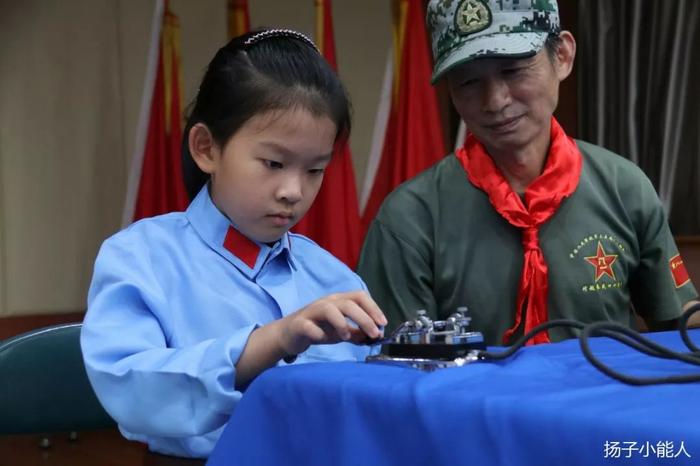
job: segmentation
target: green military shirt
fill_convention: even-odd
[[[514,324],[516,298],[523,262],[521,231],[507,222],[491,205],[486,194],[469,183],[461,163],[452,155],[403,184],[387,197],[370,228],[361,254],[358,271],[367,284],[373,297],[388,316],[390,328],[415,317],[415,310],[425,309],[432,319],[445,319],[460,306],[468,306],[472,317],[472,328],[482,332],[488,344],[501,344],[504,332]],[[583,168],[577,190],[563,202],[553,217],[540,228],[539,239],[548,268],[548,319],[567,318],[586,323],[603,320],[633,326],[632,304],[638,314],[649,321],[666,321],[679,317],[683,304],[698,296],[691,281],[675,279],[670,267],[679,263],[678,253],[661,204],[651,183],[640,169],[630,161],[597,146],[576,141],[583,155]],[[574,336],[573,330],[554,329],[549,332],[552,341]]]

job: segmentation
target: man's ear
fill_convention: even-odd
[[[210,131],[206,125],[202,123],[197,123],[189,129],[188,143],[190,154],[200,170],[208,174],[212,174],[215,169],[217,163],[220,155],[218,146],[214,140]]]
[[[572,34],[568,31],[561,31],[560,36],[561,41],[558,45],[556,55],[557,59],[555,65],[557,76],[559,81],[563,81],[571,72],[573,66],[576,53],[576,43]]]

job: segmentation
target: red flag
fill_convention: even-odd
[[[362,234],[353,166],[349,147],[347,142],[337,148],[330,163],[326,169],[322,186],[310,210],[295,227],[293,231],[306,235],[318,243],[353,269],[357,262]],[[316,39],[318,47],[333,69],[337,70],[332,19],[331,4],[330,0],[315,0],[316,10]]]
[[[167,2],[157,2],[155,28],[152,39],[157,42],[157,55],[152,53],[149,68],[155,68],[155,76],[149,77],[147,72],[145,96],[149,91],[149,82],[151,87],[150,107],[142,105],[139,132],[147,131],[145,135],[138,136],[134,155],[123,221],[125,225],[139,219],[173,211],[185,210],[189,201],[186,192],[181,171],[182,101],[180,53],[179,19],[169,10]],[[147,124],[144,120],[145,115],[149,116]]]
[[[243,34],[249,32],[250,28],[250,20],[248,4],[247,0],[228,0],[227,6],[228,12],[228,35],[229,39]]]
[[[386,129],[383,148],[368,200],[362,215],[363,223],[366,228],[375,216],[384,199],[396,186],[427,168],[446,155],[436,94],[430,83],[432,64],[426,30],[423,0],[395,0],[394,19],[394,49],[395,57],[391,107]]]

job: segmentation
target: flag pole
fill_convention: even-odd
[[[151,104],[155,83],[160,45],[160,37],[164,12],[164,0],[154,0],[154,11],[151,30],[151,38],[139,116],[138,124],[136,130],[136,137],[131,160],[130,171],[127,184],[126,196],[122,218],[122,229],[132,223],[140,181],[149,122]]]
[[[394,51],[392,46],[390,46],[387,55],[387,59],[375,122],[369,154],[360,200],[360,212],[363,212],[370,196],[379,164],[381,159],[384,143],[387,125],[390,113],[392,97],[393,70],[394,62],[393,55]]]

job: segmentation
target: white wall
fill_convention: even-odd
[[[0,0],[0,316],[83,311],[94,258],[102,241],[119,228],[128,171],[133,148],[150,37],[153,3],[145,0]],[[351,140],[357,179],[362,181],[391,32],[390,0],[334,0],[334,17],[339,68],[354,103],[354,132]],[[226,0],[171,0],[172,10],[179,16],[182,29],[183,86],[186,102],[191,101],[206,64],[226,39]],[[252,25],[291,27],[313,36],[315,23],[313,0],[249,0]]]

